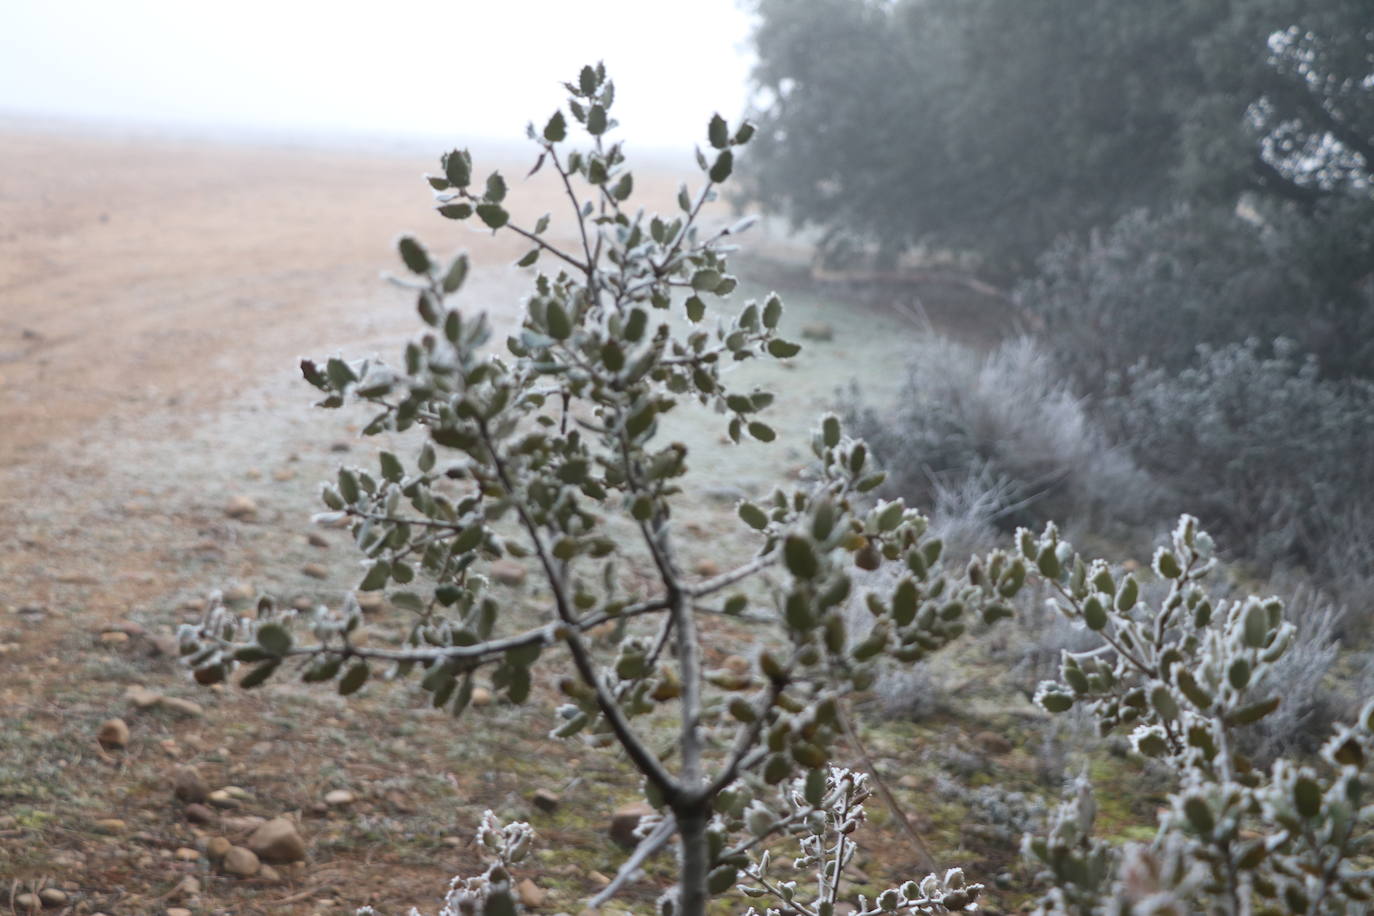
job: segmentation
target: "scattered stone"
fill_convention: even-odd
[[[183,861],[194,862],[200,860],[200,851],[189,847],[180,847],[174,851],[175,858]]]
[[[228,604],[240,603],[249,601],[254,598],[254,589],[250,585],[240,582],[229,585],[222,593],[223,601]]]
[[[329,540],[323,535],[317,532],[312,531],[307,534],[307,540],[309,544],[315,547],[323,549],[327,549],[331,546]]]
[[[803,339],[821,342],[828,342],[834,340],[834,330],[832,326],[823,322],[813,322],[802,325],[800,332]]]
[[[355,800],[354,794],[348,790],[340,789],[329,791],[324,797],[324,802],[331,807],[344,807],[353,804]]]
[[[219,822],[221,828],[226,834],[245,835],[254,831],[265,823],[266,819],[256,816],[240,816],[236,817],[224,816]]]
[[[309,596],[301,595],[294,598],[292,602],[292,606],[296,611],[304,613],[309,612],[314,609],[314,602]]]
[[[39,895],[31,893],[25,893],[17,896],[14,901],[17,909],[21,911],[28,911],[41,909],[42,903]]]
[[[217,862],[223,859],[228,853],[230,849],[234,848],[228,839],[222,836],[215,836],[210,838],[206,845],[206,855],[212,862]]]
[[[93,825],[97,832],[110,835],[123,834],[127,829],[127,823],[121,819],[115,818],[103,818],[95,821]]]
[[[200,894],[202,889],[200,882],[194,877],[190,875],[186,875],[182,879],[173,889],[169,895],[169,899],[181,899],[194,898]]]
[[[306,853],[305,844],[292,821],[283,817],[278,817],[264,823],[255,830],[248,840],[246,845],[263,861],[272,864],[285,864],[303,860]]]
[[[521,904],[527,907],[534,908],[541,907],[547,899],[548,893],[545,889],[538,887],[530,878],[525,878],[518,883],[515,889],[517,897]]]
[[[634,832],[643,818],[655,814],[654,809],[642,802],[624,806],[618,809],[613,813],[608,830],[610,837],[622,847],[633,848],[638,845],[639,839],[635,836]]]
[[[497,559],[487,568],[492,580],[500,584],[514,587],[521,585],[526,581],[527,571],[524,565],[516,561],[508,559]]]
[[[597,888],[605,888],[610,884],[611,880],[608,876],[598,871],[591,871],[587,876]]]
[[[696,564],[695,570],[698,575],[705,577],[714,577],[719,575],[721,571],[719,566],[715,561],[708,559],[704,559]]]
[[[484,687],[478,686],[473,688],[470,701],[470,705],[474,707],[484,707],[490,705],[493,699],[491,691]]]
[[[67,904],[69,898],[67,893],[57,888],[50,887],[42,890],[38,895],[42,905],[46,907],[50,907],[54,908],[63,906]]]
[[[217,789],[208,794],[207,799],[210,804],[215,807],[225,809],[230,809],[239,807],[241,802],[230,793],[224,789]]]
[[[281,468],[274,471],[272,475],[273,479],[278,482],[287,482],[295,479],[296,473],[294,469],[286,468]]]
[[[973,742],[986,753],[994,756],[998,756],[1010,753],[1013,749],[1013,743],[1004,736],[990,731],[983,731],[973,736]]]
[[[98,730],[97,739],[101,746],[107,750],[117,750],[125,748],[130,738],[130,731],[128,726],[122,718],[112,718],[103,723]]]
[[[118,631],[107,631],[101,633],[99,637],[99,641],[102,646],[113,647],[121,646],[128,643],[130,639],[129,634]]]
[[[245,495],[239,495],[230,499],[224,506],[224,512],[228,517],[244,521],[252,521],[256,519],[258,510],[256,502],[251,498]]]
[[[750,672],[750,664],[748,660],[741,656],[732,654],[726,657],[722,663],[723,667],[733,673],[739,675],[744,675]]]
[[[199,704],[189,700],[173,697],[163,697],[159,702],[159,707],[183,716],[191,718],[197,718],[204,715],[204,709]]]
[[[383,610],[386,604],[384,596],[378,592],[369,592],[356,595],[356,598],[360,609],[365,613],[377,613]]]
[[[208,797],[209,789],[199,772],[193,766],[179,767],[174,776],[173,785],[174,796],[181,801],[189,803],[204,802]]]
[[[262,471],[258,468],[250,468],[245,471],[244,477],[250,480],[259,480],[262,476]]]
[[[176,907],[170,907],[165,912],[165,916],[193,916],[192,910]]]
[[[441,841],[445,846],[456,847],[464,845],[464,839],[456,836],[444,836]]]
[[[321,564],[315,563],[308,563],[301,568],[301,572],[305,575],[312,578],[322,580],[327,579],[329,575],[327,568]]]
[[[219,818],[215,811],[203,804],[197,803],[187,805],[184,811],[184,815],[188,821],[195,824],[206,825],[213,823]]]
[[[260,865],[260,870],[258,874],[258,878],[265,883],[273,884],[281,882],[282,878],[280,873],[276,869],[269,865]]]
[[[176,637],[168,634],[160,634],[147,639],[147,652],[150,657],[169,656],[177,656],[179,652],[179,642]]]
[[[126,700],[138,710],[145,710],[159,704],[162,698],[160,694],[146,687],[134,685],[127,688],[124,695]]]
[[[344,441],[336,441],[331,444],[330,449],[331,452],[340,453],[348,452],[351,448],[351,444]]]
[[[237,877],[251,877],[259,873],[262,867],[259,858],[252,850],[237,846],[231,846],[227,852],[222,862],[221,869],[225,874]]]
[[[540,788],[534,792],[531,798],[532,804],[537,808],[545,812],[552,812],[558,808],[561,803],[561,797],[557,794],[548,789]]]

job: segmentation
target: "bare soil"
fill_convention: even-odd
[[[437,252],[471,249],[476,269],[463,298],[507,328],[516,322],[528,276],[510,266],[525,250],[517,241],[449,223],[432,213],[422,174],[436,156],[261,147],[10,127],[0,137],[0,879],[0,912],[26,890],[64,888],[71,912],[160,913],[170,906],[225,913],[343,913],[369,902],[392,914],[437,900],[451,875],[477,867],[469,837],[483,808],[533,820],[542,852],[530,875],[551,892],[545,911],[576,911],[623,855],[604,833],[612,808],[635,797],[635,783],[610,755],[547,741],[548,710],[539,695],[528,710],[492,705],[454,725],[403,684],[379,685],[348,701],[284,681],[257,692],[197,688],[169,653],[168,637],[212,588],[336,603],[359,575],[346,531],[323,531],[327,547],[307,541],[317,486],[341,462],[371,465],[377,444],[357,438],[358,415],[317,409],[295,366],[300,355],[396,353],[415,326],[410,297],[379,282],[379,271],[393,269],[395,234],[410,228]],[[736,498],[764,492],[802,466],[810,424],[851,377],[880,397],[895,390],[917,324],[882,301],[846,306],[843,290],[809,290],[789,299],[789,326],[828,321],[836,334],[783,368],[744,367],[745,379],[780,392],[774,425],[791,430],[777,449],[722,446],[723,422],[702,412],[674,429],[697,457],[696,499],[681,518],[689,561],[750,549],[731,521]],[[310,850],[306,863],[284,869],[276,882],[223,877],[206,859],[176,852],[202,849],[216,830],[188,824],[170,786],[181,765],[195,765],[213,788],[234,785],[247,792],[239,814],[296,817]],[[526,222],[567,205],[559,189],[542,175],[511,190],[516,219]],[[881,825],[870,836],[873,876],[908,872],[915,855]],[[134,685],[201,704],[202,715],[135,709],[124,695]],[[691,177],[688,157],[680,174],[659,165],[636,176],[640,191],[667,208],[680,177]],[[94,740],[101,721],[126,718],[133,734],[126,750],[109,753]],[[669,872],[661,861],[625,900],[647,906]],[[560,792],[566,801],[551,815],[534,809],[527,798],[536,787]],[[401,614],[383,610],[368,625],[380,639],[401,631]],[[908,734],[881,748],[897,767],[921,739]],[[257,503],[253,518],[230,518],[224,507],[237,496]],[[794,268],[757,264],[761,275],[783,284],[798,280]],[[348,789],[358,800],[344,809],[321,806],[330,789]],[[1030,772],[1030,756],[1019,749],[1003,762],[1013,772]],[[538,590],[510,589],[512,604],[537,607]],[[738,646],[748,632],[718,631],[723,646]],[[199,882],[199,894],[177,890],[187,875]],[[927,787],[915,779],[902,786],[914,798]],[[737,298],[767,292],[746,281]],[[308,563],[325,567],[324,580],[303,572]]]

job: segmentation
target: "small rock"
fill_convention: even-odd
[[[273,479],[278,482],[287,482],[293,480],[296,475],[295,469],[285,468],[281,468],[274,471],[272,475]]]
[[[105,818],[96,820],[93,825],[98,832],[104,834],[112,835],[123,834],[127,829],[127,823],[121,819],[115,818]]]
[[[515,889],[517,897],[521,904],[527,907],[534,908],[541,907],[547,899],[548,893],[545,889],[539,888],[530,878],[525,878],[518,883]]]
[[[722,663],[723,667],[733,673],[739,675],[744,675],[749,673],[751,667],[749,661],[741,656],[732,654],[726,657]]]
[[[364,613],[377,613],[383,610],[385,606],[385,598],[381,593],[373,592],[369,592],[360,594],[356,596],[359,607]]]
[[[173,697],[163,697],[159,702],[159,707],[186,717],[197,718],[204,715],[204,709],[199,704],[189,700]]]
[[[715,561],[708,559],[704,559],[696,564],[695,571],[698,575],[709,578],[714,577],[720,574],[720,567]]]
[[[188,909],[176,907],[170,907],[165,912],[165,916],[193,916],[192,911]]]
[[[201,854],[198,850],[188,847],[180,847],[174,851],[174,857],[183,861],[194,862],[199,860]]]
[[[639,840],[633,833],[643,818],[655,814],[654,809],[643,803],[635,803],[618,808],[613,814],[608,830],[610,837],[621,846],[628,848],[633,848],[638,845]]]
[[[219,821],[220,828],[227,834],[238,835],[245,835],[254,831],[267,822],[265,819],[257,816],[240,816],[236,817],[224,816]]]
[[[320,564],[316,563],[308,563],[301,568],[301,572],[305,575],[312,578],[322,580],[327,579],[329,575],[327,568]]]
[[[324,800],[327,805],[334,807],[342,807],[350,805],[355,801],[355,797],[353,793],[347,790],[340,789],[329,791],[324,797]]]
[[[279,883],[282,879],[281,875],[276,869],[269,865],[261,865],[258,877],[261,881],[270,884]]]
[[[107,631],[101,633],[99,637],[99,641],[102,646],[113,647],[121,646],[128,643],[130,639],[129,634],[118,631]]]
[[[292,606],[297,612],[307,613],[313,610],[315,603],[309,596],[301,595],[294,598],[292,602]]]
[[[29,911],[41,909],[42,902],[39,895],[31,893],[25,893],[17,896],[14,901],[17,909],[21,911]]]
[[[257,874],[262,867],[259,858],[252,850],[237,846],[231,846],[225,856],[220,868],[225,874],[237,877],[251,877]]]
[[[492,580],[500,584],[514,587],[521,585],[525,582],[527,575],[526,566],[516,561],[508,559],[498,559],[490,564],[488,571]]]
[[[202,887],[198,879],[190,875],[186,875],[182,879],[173,889],[168,896],[171,899],[182,899],[193,898],[197,896],[201,893]]]
[[[306,852],[305,844],[292,821],[283,817],[277,817],[259,826],[249,838],[246,844],[262,861],[273,864],[285,864],[303,860]]]
[[[228,839],[222,836],[214,836],[206,843],[206,855],[212,862],[217,862],[223,859],[228,853],[230,849],[234,848]]]
[[[42,890],[38,896],[43,906],[56,908],[66,905],[69,899],[67,893],[59,889],[50,887]]]
[[[331,452],[340,453],[348,452],[351,448],[350,442],[342,441],[336,441],[331,443],[330,450]]]
[[[1003,755],[1011,752],[1013,748],[1012,742],[1004,736],[990,731],[983,731],[973,736],[973,742],[981,748],[985,753],[995,756]]]
[[[261,478],[263,472],[258,468],[250,468],[245,471],[244,477],[250,480],[257,480]]]
[[[307,540],[309,544],[315,547],[323,549],[327,549],[331,546],[329,540],[323,535],[317,532],[312,531],[307,534]]]
[[[609,885],[611,880],[608,876],[598,871],[592,871],[587,875],[596,887],[603,888]]]
[[[256,520],[258,509],[256,502],[251,498],[245,495],[239,495],[230,499],[224,506],[224,512],[228,517],[245,521]]]
[[[208,793],[207,801],[213,806],[218,808],[229,809],[240,807],[241,802],[230,793],[224,789],[218,789]]]
[[[451,847],[456,847],[464,845],[464,841],[463,838],[455,836],[444,836],[441,841],[443,844]]]
[[[101,746],[108,750],[114,750],[123,749],[128,743],[130,736],[130,731],[128,726],[122,718],[112,718],[103,723],[98,730],[97,739]]]
[[[800,330],[800,334],[804,339],[821,342],[826,342],[834,340],[834,330],[832,326],[823,322],[811,322],[803,325]]]
[[[254,590],[251,585],[239,582],[229,585],[222,593],[223,601],[228,604],[232,604],[246,602],[252,600],[254,596]]]
[[[561,803],[561,799],[559,795],[550,790],[541,788],[535,791],[531,797],[531,801],[534,806],[539,809],[546,812],[552,812],[558,808]]]
[[[189,803],[203,802],[207,799],[209,792],[208,787],[198,771],[193,767],[179,767],[174,776],[173,784],[174,796],[181,801]]]
[[[145,687],[136,685],[127,688],[124,695],[126,700],[137,709],[146,710],[158,704],[163,697],[156,692]]]
[[[214,823],[218,818],[217,813],[210,808],[203,804],[194,803],[187,805],[184,811],[184,815],[189,822],[196,824],[206,825]]]
[[[485,687],[478,686],[473,688],[471,696],[470,703],[473,707],[484,707],[490,705],[493,699],[492,693]]]

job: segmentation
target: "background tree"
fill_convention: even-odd
[[[822,225],[829,241],[847,237],[874,243],[888,256],[920,242],[981,252],[999,269],[1023,269],[1056,238],[1110,224],[1135,208],[1166,205],[1182,197],[1234,203],[1245,189],[1312,207],[1327,196],[1368,198],[1374,121],[1374,42],[1367,5],[1355,0],[1325,0],[1317,5],[1265,0],[1201,4],[1171,0],[1143,5],[1084,0],[1068,4],[1042,0],[873,0],[869,2],[758,0],[758,178],[749,191],[801,224]]]

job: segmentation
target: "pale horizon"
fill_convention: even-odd
[[[643,149],[666,150],[702,142],[707,120],[717,111],[733,121],[742,115],[747,99],[749,16],[732,0],[637,2],[614,0],[577,4],[532,0],[486,3],[398,0],[385,6],[246,0],[232,7],[201,8],[168,0],[129,0],[120,4],[74,0],[59,6],[37,0],[23,0],[0,8],[0,118],[231,137],[301,140],[343,135],[361,142],[437,139],[486,144],[520,141],[527,121],[542,122],[566,96],[560,81],[573,79],[582,64],[603,60],[618,89],[613,115],[621,122],[619,136]]]

